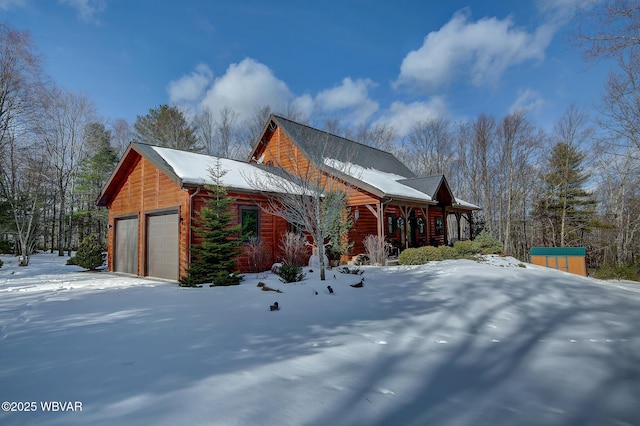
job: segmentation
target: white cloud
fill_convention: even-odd
[[[469,22],[469,11],[465,9],[456,13],[440,30],[429,33],[420,48],[409,53],[403,60],[396,86],[404,86],[426,88],[433,88],[450,82],[453,76],[463,73],[468,73],[467,77],[473,85],[495,84],[501,75],[510,67],[531,60],[542,60],[546,49],[556,29],[550,25],[541,25],[532,33],[516,27],[510,17],[501,20],[496,18],[484,18],[474,22]]]
[[[95,16],[106,9],[106,2],[103,0],[59,0],[60,3],[70,6],[76,10],[80,19],[87,22],[94,21]]]
[[[26,4],[26,0],[0,0],[0,10],[8,10],[14,7],[20,7],[25,5]]]
[[[540,11],[549,17],[551,21],[555,22],[560,25],[565,23],[573,17],[579,7],[591,5],[591,4],[600,2],[602,0],[590,0],[590,2],[586,2],[583,0],[537,0],[537,6]]]
[[[200,100],[206,89],[210,84],[213,78],[213,72],[206,64],[199,64],[191,74],[182,77],[175,81],[171,81],[167,88],[170,102],[180,104],[186,102],[192,102]]]
[[[343,79],[341,85],[321,91],[315,98],[316,108],[322,111],[328,111],[333,112],[346,110],[351,112],[349,115],[348,120],[355,124],[359,124],[365,121],[378,110],[378,104],[369,98],[368,88],[376,86],[374,82],[368,79],[361,79],[353,80],[348,77]]]
[[[283,111],[293,97],[286,84],[274,76],[273,72],[265,65],[250,58],[246,58],[238,63],[231,64],[223,75],[215,78],[211,69],[205,64],[199,64],[193,72],[168,83],[167,88],[170,102],[177,105],[188,115],[192,115],[208,107],[216,117],[223,108],[229,108],[237,112],[241,120],[250,117],[257,108],[268,105],[275,111]]]
[[[518,95],[516,99],[509,109],[509,113],[511,114],[518,110],[527,111],[535,111],[540,109],[544,106],[545,102],[541,95],[537,92],[529,88],[521,89],[518,91]]]
[[[231,64],[224,75],[216,79],[203,98],[200,107],[209,107],[214,114],[226,107],[236,111],[241,119],[251,116],[257,107],[269,105],[276,111],[284,110],[293,97],[286,84],[277,78],[267,66],[250,58],[247,58],[238,63]]]
[[[304,117],[308,118],[312,116],[314,111],[315,103],[312,96],[308,94],[304,94],[304,95],[296,97],[291,103],[292,110],[301,113]]]
[[[400,137],[406,136],[414,125],[421,121],[444,116],[447,109],[443,97],[436,96],[431,98],[426,102],[415,102],[407,104],[402,102],[394,102],[381,118],[377,120],[375,124],[379,124],[393,126],[398,133]]]
[[[342,120],[351,124],[361,124],[371,117],[379,108],[378,103],[370,99],[368,90],[376,84],[368,79],[352,79],[348,77],[342,80],[341,84],[319,92],[315,97],[310,94],[295,96],[283,81],[277,78],[267,66],[249,57],[238,63],[231,64],[223,75],[216,78],[210,68],[203,63],[190,73],[170,82],[167,87],[170,102],[179,106],[189,117],[207,107],[216,115],[223,108],[229,108],[237,112],[241,120],[252,116],[257,108],[269,105],[274,112],[283,112],[290,109],[299,113],[308,118],[317,113],[339,113]]]

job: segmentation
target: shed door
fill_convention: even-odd
[[[178,280],[179,264],[179,215],[176,213],[149,215],[147,221],[147,275],[154,277]]]
[[[115,220],[115,239],[114,262],[114,271],[134,274],[138,274],[138,217]]]

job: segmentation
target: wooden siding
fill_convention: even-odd
[[[188,220],[184,220],[189,215],[189,194],[183,190],[147,160],[136,153],[132,152],[128,154],[136,157],[129,166],[118,171],[121,175],[118,186],[114,191],[114,195],[109,205],[108,262],[109,271],[114,271],[113,258],[114,226],[115,218],[131,216],[139,217],[138,238],[138,275],[147,276],[146,248],[146,219],[147,215],[164,211],[176,211],[180,216],[179,232],[180,252],[179,260],[181,277],[188,263],[188,257],[185,248],[188,242]]]
[[[428,244],[436,246],[445,245],[446,223],[445,218],[441,209],[437,208],[433,208],[429,210],[429,221],[428,219],[429,227],[429,235]],[[445,229],[443,233],[439,235],[436,235],[435,224],[436,217],[440,217],[442,218]]]
[[[254,265],[247,252],[247,246],[245,241],[241,247],[236,262],[236,269],[240,272],[253,272],[269,270],[273,263],[281,260],[282,254],[278,246],[281,235],[287,232],[288,223],[282,218],[268,214],[260,209],[260,204],[267,201],[264,196],[257,194],[251,194],[229,191],[228,195],[236,200],[231,208],[233,213],[233,225],[240,225],[241,217],[241,213],[243,209],[257,209],[259,217],[258,229],[259,233],[259,239],[264,256],[261,257],[261,261],[258,265]],[[194,218],[198,218],[198,213],[205,204],[209,196],[208,192],[205,190],[198,193],[194,198],[193,204]],[[192,232],[192,245],[198,244],[199,238],[196,231]]]

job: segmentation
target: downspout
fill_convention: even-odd
[[[191,248],[192,242],[192,232],[193,210],[193,201],[196,195],[201,191],[202,187],[198,186],[195,192],[190,195],[189,218],[188,240],[189,266],[191,265],[192,257],[192,252]]]

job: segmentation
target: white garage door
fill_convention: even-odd
[[[179,215],[176,213],[149,215],[147,221],[147,274],[152,277],[165,278],[174,280],[178,280],[179,264]]]
[[[115,219],[115,226],[114,263],[114,271],[121,272],[132,274],[137,274],[138,270],[138,217],[131,218]]]

